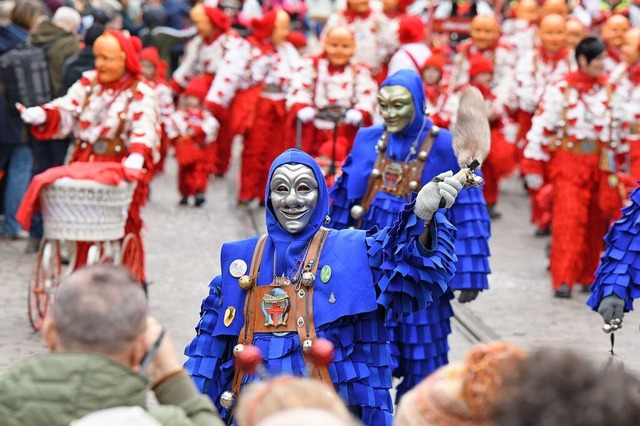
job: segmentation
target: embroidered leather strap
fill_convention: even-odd
[[[301,347],[306,339],[314,342],[317,338],[313,312],[313,296],[315,285],[310,286],[299,290],[299,297],[301,291],[305,291],[304,300],[304,304],[298,304],[298,319],[305,318],[306,320],[302,328],[298,322],[298,334]],[[321,227],[314,237],[307,253],[304,263],[306,272],[311,272],[315,276],[317,272],[320,256],[328,233],[328,229]],[[326,366],[319,368],[313,364],[304,350],[302,352],[310,376],[332,386],[332,382]]]
[[[240,332],[238,340],[238,344],[251,344],[253,341],[254,328],[256,313],[252,301],[253,300],[259,271],[265,245],[267,234],[263,234],[259,239],[254,250],[249,277],[253,280],[254,284],[247,292],[245,299],[243,318],[244,324]],[[234,379],[232,385],[232,390],[238,395],[242,382],[245,373],[241,371],[234,364]]]

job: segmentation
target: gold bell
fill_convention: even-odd
[[[410,181],[409,186],[412,191],[414,191],[418,189],[419,185],[417,181]]]
[[[311,349],[313,345],[313,344],[312,340],[308,339],[304,340],[302,348],[305,353],[309,352]]]
[[[431,135],[435,137],[438,136],[439,132],[440,132],[440,128],[439,127],[434,125],[431,129]]]
[[[365,212],[364,208],[360,205],[355,205],[351,208],[350,213],[353,219],[359,219],[363,216]]]
[[[226,391],[224,392],[223,392],[220,398],[220,403],[223,408],[228,409],[232,408],[235,404],[236,400],[234,392]]]
[[[381,176],[381,173],[379,169],[375,168],[371,171],[371,175],[373,178],[377,178]]]
[[[239,278],[239,286],[245,290],[248,290],[253,287],[254,283],[254,279],[251,277],[247,275],[243,275],[243,276]]]
[[[421,161],[425,161],[427,159],[428,153],[425,151],[420,151],[418,155],[418,159]]]

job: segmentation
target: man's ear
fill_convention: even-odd
[[[147,338],[145,331],[136,338],[131,347],[131,351],[129,353],[129,359],[128,361],[130,369],[131,367],[134,371],[138,371],[141,363],[148,349]]]
[[[42,331],[42,335],[46,345],[50,352],[56,352],[60,351],[60,340],[58,332],[52,319],[50,318],[45,318],[43,325]]]

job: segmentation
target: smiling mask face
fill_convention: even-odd
[[[300,164],[285,164],[275,169],[270,182],[270,200],[278,222],[288,233],[295,234],[301,231],[308,225],[317,205],[319,195],[318,182],[311,167]]]
[[[405,87],[397,85],[385,86],[380,89],[378,99],[380,113],[385,122],[387,131],[391,133],[396,133],[400,132],[408,126],[413,121],[416,112],[411,92]]]

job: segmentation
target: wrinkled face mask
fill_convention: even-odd
[[[270,182],[270,200],[279,224],[292,235],[301,231],[308,225],[317,205],[319,193],[317,180],[312,169],[306,165],[298,164],[285,164],[275,169]]]
[[[413,97],[410,91],[406,87],[395,85],[393,86],[385,86],[380,89],[378,99],[380,113],[385,122],[387,131],[391,133],[398,133],[407,127],[413,120],[415,116],[415,107],[413,101]]]

